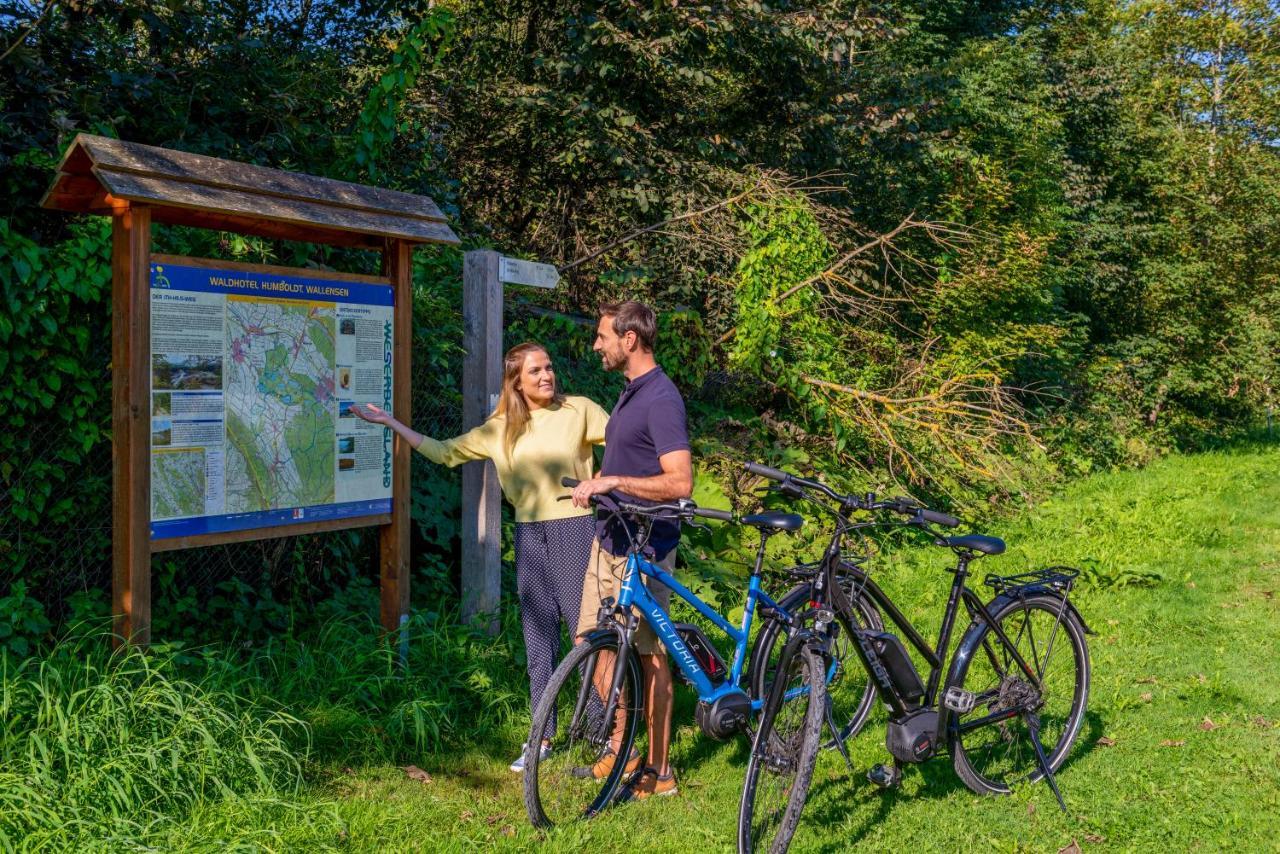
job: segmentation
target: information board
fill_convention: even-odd
[[[216,266],[197,259],[153,260],[150,273],[151,403],[151,540],[382,514],[391,511],[392,432],[357,418],[350,410],[352,403],[374,403],[392,412],[393,288],[388,284]]]

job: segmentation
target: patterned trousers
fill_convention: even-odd
[[[565,626],[572,640],[577,626],[585,574],[595,535],[595,520],[591,514],[567,519],[518,523],[515,527],[515,558],[517,574],[517,589],[527,654],[527,670],[530,684],[531,710],[537,705],[560,658],[561,624]]]

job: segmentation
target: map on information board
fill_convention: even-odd
[[[390,510],[392,454],[390,432],[354,417],[350,404],[374,402],[389,410],[393,408],[391,371],[393,295],[390,285],[272,272],[255,272],[157,260],[151,268],[152,539],[158,539],[384,513]]]

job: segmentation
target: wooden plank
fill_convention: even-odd
[[[393,444],[391,521],[380,530],[380,612],[382,625],[387,632],[396,631],[408,617],[410,600],[410,485],[411,449],[408,443],[396,434]],[[412,244],[398,240],[389,242],[384,255],[386,269],[395,289],[392,366],[394,416],[408,427],[412,423],[411,370],[412,326]]]
[[[201,183],[213,187],[254,193],[411,217],[442,223],[446,217],[429,197],[212,157],[92,135],[79,135],[74,144],[83,146],[96,167],[159,177],[166,177]]]
[[[305,268],[299,268],[183,256],[153,254],[152,263],[170,264],[220,270],[224,269],[245,272],[275,275],[290,275],[316,279],[361,282],[370,284],[391,285],[393,281],[389,277]]]
[[[79,175],[59,172],[39,203],[42,208],[75,212],[82,212],[102,200],[106,194],[99,181],[92,175]]]
[[[209,229],[276,239],[316,243],[368,250],[381,250],[386,238],[361,233],[318,228],[314,226],[285,223],[241,215],[231,215],[193,209],[170,207],[153,207],[153,222]]]
[[[243,190],[218,188],[165,177],[155,177],[95,168],[95,173],[109,192],[119,198],[163,206],[210,211],[324,229],[353,231],[379,236],[421,242],[457,244],[458,240],[448,226],[442,223],[372,211],[336,207],[311,201],[257,195]]]
[[[391,519],[391,515],[386,513],[360,517],[304,522],[267,528],[258,528],[163,539],[152,541],[151,548],[152,553],[269,539],[291,536],[299,536],[365,527],[387,525]]]
[[[115,643],[148,644],[150,639],[150,391],[149,292],[150,210],[144,206],[122,208],[113,218],[112,265],[113,537],[113,610]]]
[[[464,288],[463,301],[464,331],[463,408],[464,428],[469,429],[483,422],[492,410],[491,396],[497,394],[501,386],[502,354],[503,288],[498,279],[499,253],[487,250],[467,252],[464,258]],[[500,490],[493,462],[469,462],[463,466],[462,495],[462,559],[461,563],[462,617],[468,621],[497,613],[500,603],[501,505]],[[493,618],[486,624],[489,633],[496,633],[499,624]]]

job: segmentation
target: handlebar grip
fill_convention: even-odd
[[[708,508],[697,508],[693,510],[695,516],[703,517],[728,522],[734,522],[734,517],[733,512]]]
[[[926,521],[946,527],[950,528],[954,528],[958,526],[960,522],[956,517],[926,509],[921,509],[919,512],[920,517]]]
[[[759,464],[749,462],[744,466],[748,472],[759,476],[778,481],[783,481],[788,477],[787,473],[780,470]]]
[[[566,476],[561,479],[562,486],[569,488],[575,488],[580,482],[579,480]]]

